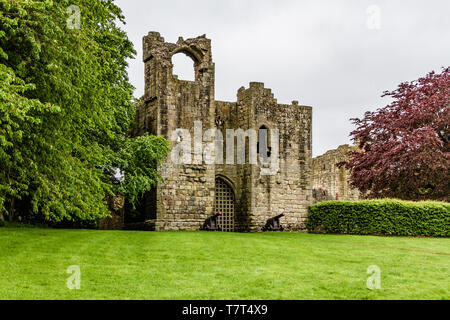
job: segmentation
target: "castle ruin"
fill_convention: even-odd
[[[338,149],[328,151],[324,154],[313,159],[313,196],[315,201],[332,200],[351,200],[349,201],[359,200],[360,196],[360,193],[358,189],[351,186],[349,182],[350,171],[344,166],[338,167],[337,164],[347,161],[349,154],[357,149],[355,146],[343,145],[336,148]]]
[[[212,58],[211,41],[204,36],[185,40],[180,37],[177,43],[167,43],[158,32],[150,32],[143,40],[143,58],[145,66],[145,92],[142,104],[138,109],[139,127],[140,134],[147,133],[167,138],[171,143],[172,149],[177,143],[172,134],[179,128],[187,129],[195,139],[195,121],[201,121],[203,129],[217,128],[225,137],[227,129],[257,130],[264,129],[277,129],[279,133],[279,170],[273,175],[261,175],[261,164],[241,163],[218,163],[208,164],[203,161],[186,164],[175,164],[169,157],[160,170],[164,180],[145,196],[144,205],[145,219],[153,222],[155,230],[199,230],[205,220],[218,211],[222,212],[219,222],[225,231],[247,232],[260,230],[268,218],[286,212],[283,222],[289,230],[305,230],[308,206],[312,203],[312,107],[299,105],[296,100],[289,104],[279,104],[270,89],[264,87],[263,83],[251,82],[248,88],[241,87],[238,91],[236,102],[217,101],[214,96],[215,76],[215,66]],[[172,55],[183,52],[194,61],[195,81],[180,80],[173,73]],[[201,140],[192,142],[207,148],[207,143]],[[246,155],[249,154],[250,143],[245,143]],[[191,157],[195,160],[198,155],[194,152]]]

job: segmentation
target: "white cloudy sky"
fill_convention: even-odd
[[[313,152],[315,156],[349,142],[349,133],[353,127],[349,120],[353,117],[361,117],[366,110],[374,110],[390,102],[380,97],[383,91],[395,89],[399,83],[416,79],[432,70],[438,71],[450,64],[450,0],[372,0],[318,0],[314,1],[288,0],[115,0],[124,12],[127,23],[124,27],[138,52],[136,59],[130,61],[129,75],[139,97],[143,94],[144,80],[142,57],[142,37],[149,31],[158,31],[168,42],[176,42],[179,36],[190,38],[205,34],[212,40],[214,61],[216,65],[216,100],[236,101],[236,90],[252,81],[264,82],[267,88],[271,88],[280,103],[289,103],[293,100],[313,107]],[[370,6],[375,6],[380,9],[380,29],[368,28],[376,25]],[[193,67],[177,61],[175,67],[181,76]]]

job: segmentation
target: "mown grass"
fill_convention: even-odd
[[[0,299],[450,299],[449,269],[450,261],[450,239],[323,235],[288,233],[249,234],[194,232],[143,232],[0,228]],[[77,264],[81,270],[81,290],[69,290],[66,285],[67,267]],[[377,265],[381,270],[381,290],[369,290],[365,283],[369,276],[366,271],[369,265]]]

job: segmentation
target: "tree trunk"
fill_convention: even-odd
[[[14,218],[14,210],[15,202],[15,198],[12,198],[11,201],[9,211],[9,221],[12,222]]]

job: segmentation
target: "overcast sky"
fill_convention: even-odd
[[[342,144],[350,143],[349,134],[353,127],[349,120],[353,117],[360,117],[368,110],[374,110],[385,105],[390,101],[381,97],[383,91],[395,89],[399,83],[416,79],[432,70],[440,71],[442,67],[450,65],[450,0],[397,0],[377,1],[355,0],[321,0],[317,1],[289,0],[159,0],[115,0],[125,15],[127,23],[124,27],[137,52],[137,58],[130,61],[129,76],[136,89],[135,96],[142,97],[144,85],[144,69],[142,61],[142,37],[150,31],[158,31],[168,42],[176,42],[179,36],[190,38],[204,34],[212,40],[213,59],[215,63],[215,100],[236,101],[236,90],[242,86],[248,87],[250,81],[264,82],[267,88],[271,88],[279,103],[289,103],[293,100],[313,107],[313,155],[317,156]],[[188,79],[186,72],[192,72],[192,62],[182,54],[175,61],[176,73]]]

